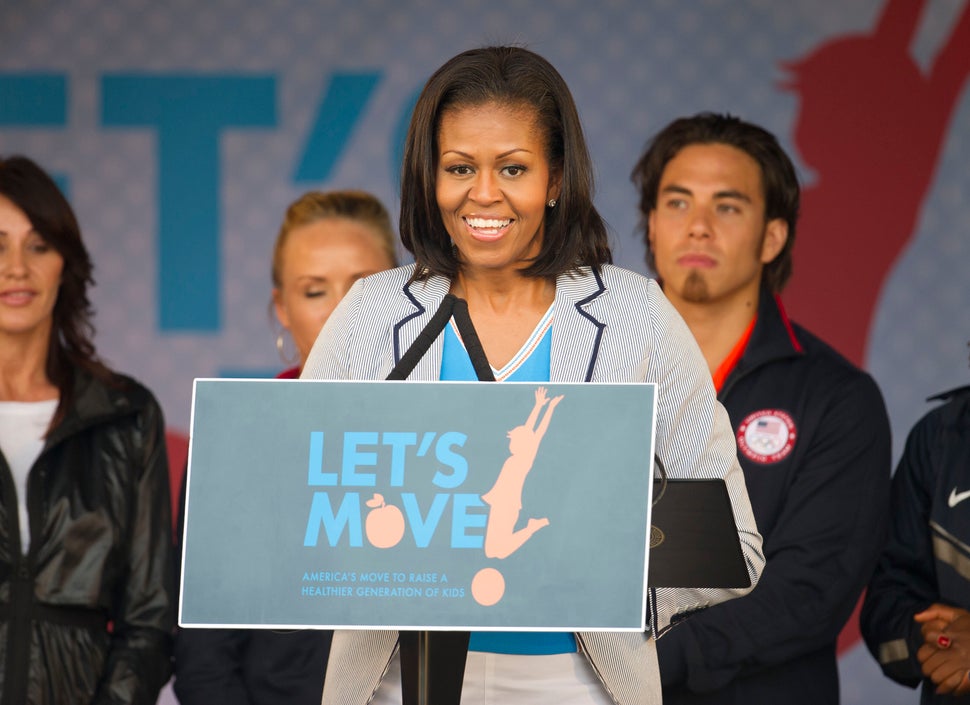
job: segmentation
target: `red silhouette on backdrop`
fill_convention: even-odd
[[[952,114],[970,73],[970,2],[963,9],[947,41],[924,73],[909,54],[926,0],[888,0],[872,34],[844,36],[827,41],[805,57],[784,65],[794,76],[785,87],[800,95],[801,105],[794,132],[794,141],[804,163],[815,172],[816,181],[802,191],[802,210],[794,253],[795,270],[783,297],[791,316],[822,337],[858,365],[863,365],[870,326],[884,280],[913,233],[921,207],[932,182]]]
[[[822,44],[804,58],[784,64],[794,77],[785,87],[798,93],[802,101],[793,136],[803,162],[815,172],[816,181],[802,191],[802,209],[794,254],[795,270],[784,294],[787,310],[802,324],[816,332],[856,364],[863,366],[869,333],[884,280],[914,232],[921,206],[932,182],[952,115],[970,72],[970,2],[965,5],[947,41],[924,73],[911,57],[910,46],[926,4],[925,0],[888,0],[872,34],[838,37]],[[857,606],[838,639],[838,653],[853,647],[860,639]]]

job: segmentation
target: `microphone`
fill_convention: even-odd
[[[457,299],[454,295],[448,293],[426,326],[418,335],[414,342],[405,352],[385,380],[404,380],[408,377],[422,357],[427,353],[434,341],[442,331],[452,315]]]
[[[479,381],[496,381],[485,352],[470,317],[467,302],[463,299],[456,299],[453,314],[475,371]]]
[[[402,666],[402,702],[406,705],[418,705],[434,698],[436,702],[459,702],[468,651],[469,632],[423,632],[403,631],[399,633],[400,655]],[[469,314],[467,302],[448,293],[430,320],[388,376],[386,380],[405,380],[453,316],[479,381],[495,381],[493,372]],[[435,668],[430,667],[433,659]]]
[[[488,362],[487,357],[469,314],[467,302],[448,293],[432,317],[416,338],[414,342],[404,353],[398,362],[388,375],[385,380],[403,380],[407,378],[422,357],[427,353],[434,341],[442,332],[450,319],[454,315],[458,329],[479,381],[495,381],[494,375]]]

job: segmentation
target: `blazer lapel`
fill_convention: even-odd
[[[591,381],[606,325],[588,310],[591,303],[606,294],[605,286],[598,274],[585,267],[580,275],[562,275],[557,278],[551,361],[551,382]]]
[[[562,275],[557,278],[551,364],[551,382],[591,381],[606,325],[589,311],[593,302],[608,293],[599,274],[584,267],[579,275]],[[394,325],[394,364],[412,344],[431,318],[450,288],[449,279],[439,276],[432,276],[427,280],[406,284],[401,290],[406,302],[403,314]],[[435,380],[439,379],[443,350],[443,336],[438,336],[409,377],[416,380]]]
[[[394,365],[398,362],[407,349],[414,343],[417,337],[427,324],[449,291],[450,283],[447,278],[435,275],[426,280],[405,284],[401,292],[406,301],[404,314],[394,325]],[[439,335],[411,373],[409,379],[420,380],[438,380],[440,373],[443,351],[443,336]]]

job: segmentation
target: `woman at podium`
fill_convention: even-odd
[[[652,280],[612,265],[606,225],[593,205],[591,164],[575,104],[561,76],[544,58],[519,47],[492,47],[466,51],[445,63],[427,82],[417,102],[407,134],[402,172],[400,236],[416,262],[360,281],[336,309],[314,345],[303,372],[304,379],[384,380],[403,359],[416,363],[409,379],[556,382],[657,382],[657,451],[671,475],[726,478],[752,582],[756,581],[763,564],[761,541],[750,509],[727,415],[716,401],[707,368],[689,331]],[[711,589],[657,590],[652,594],[647,632],[471,634],[460,703],[552,703],[570,705],[660,703],[660,682],[654,641],[679,615],[738,595],[744,591]],[[402,695],[397,631],[336,631],[323,697],[324,704],[400,703]],[[449,321],[434,339],[419,335],[450,294],[466,303],[471,326]]]

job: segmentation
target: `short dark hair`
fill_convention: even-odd
[[[73,400],[74,368],[79,367],[102,379],[109,380],[114,376],[97,357],[93,342],[94,328],[92,323],[93,311],[87,291],[94,283],[90,256],[82,240],[79,226],[73,210],[52,178],[32,160],[23,156],[0,157],[0,193],[22,211],[41,238],[63,257],[62,276],[52,315],[53,319],[45,367],[48,378],[59,389],[60,399],[53,426],[61,419]]]
[[[751,156],[760,167],[764,193],[766,221],[782,218],[788,224],[788,237],[783,249],[763,270],[762,284],[775,294],[782,290],[792,272],[792,258],[800,200],[800,189],[795,168],[773,134],[758,126],[730,115],[705,112],[693,116],[674,120],[652,138],[630,175],[640,194],[639,207],[649,267],[656,272],[654,255],[649,240],[649,214],[656,208],[660,183],[665,166],[684,148],[694,144],[725,144],[740,150]]]
[[[537,127],[544,132],[547,159],[553,172],[561,176],[561,192],[556,206],[546,210],[544,240],[535,261],[522,272],[527,276],[551,278],[584,265],[596,267],[611,262],[607,228],[593,204],[593,169],[574,100],[562,77],[546,59],[522,47],[500,46],[468,50],[450,59],[430,77],[417,100],[407,133],[402,169],[400,232],[403,245],[415,256],[417,279],[432,273],[453,277],[459,272],[459,262],[441,217],[435,190],[439,132],[443,113],[456,108],[473,107],[493,102],[513,108],[526,107],[535,111]]]

